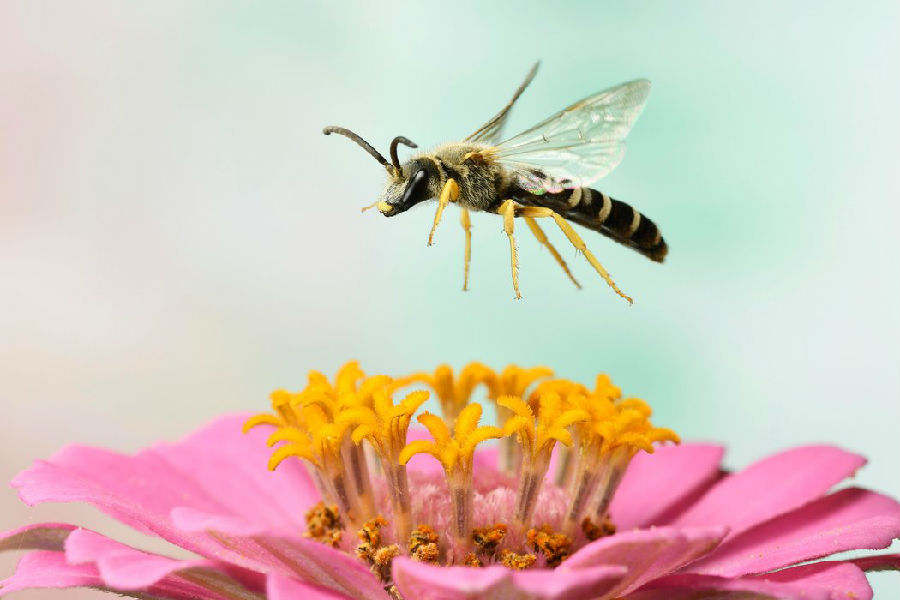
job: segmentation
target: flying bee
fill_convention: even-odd
[[[391,218],[426,200],[437,198],[437,206],[427,245],[431,245],[443,212],[450,202],[459,206],[465,237],[464,290],[468,288],[469,265],[471,253],[470,210],[499,214],[510,245],[512,280],[516,298],[520,298],[518,260],[514,231],[514,218],[522,218],[539,243],[547,249],[572,282],[580,288],[564,259],[547,238],[537,220],[545,217],[553,220],[571,243],[615,292],[631,303],[632,299],[621,291],[569,222],[573,222],[598,232],[660,263],[669,250],[656,224],[637,210],[589,186],[613,170],[623,160],[624,140],[644,106],[650,90],[649,80],[631,81],[587,97],[521,133],[498,142],[511,108],[535,76],[539,64],[535,64],[511,99],[500,112],[462,141],[444,144],[399,163],[397,146],[418,147],[406,137],[398,136],[390,143],[390,162],[355,132],[339,127],[325,127],[324,134],[336,133],[351,138],[384,166],[389,176],[380,198],[373,205],[384,215]]]

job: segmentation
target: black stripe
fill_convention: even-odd
[[[615,199],[610,199],[611,203],[611,210],[609,215],[603,223],[603,225],[621,234],[626,235],[632,224],[634,215],[632,207],[626,203]]]
[[[652,220],[642,214],[641,215],[641,219],[638,227],[632,235],[630,239],[637,245],[640,247],[645,248],[653,244],[657,236],[658,228]]]

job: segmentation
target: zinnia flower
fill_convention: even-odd
[[[900,533],[900,505],[889,497],[860,488],[831,489],[864,465],[864,458],[831,446],[803,446],[768,457],[735,474],[721,471],[722,446],[680,443],[674,432],[651,424],[651,408],[641,400],[623,397],[606,376],[599,376],[593,388],[553,377],[549,369],[508,367],[499,373],[474,363],[456,375],[447,367],[402,378],[368,377],[352,362],[331,381],[314,371],[303,391],[272,393],[272,414],[226,416],[175,444],[160,444],[132,456],[73,445],[18,475],[12,482],[24,502],[85,501],[138,530],[195,553],[199,558],[182,560],[145,552],[72,525],[50,523],[29,526],[0,535],[0,549],[27,550],[14,575],[0,583],[0,594],[28,588],[94,587],[140,598],[232,600],[540,598],[644,600],[682,598],[871,598],[865,570],[900,567],[899,555],[876,555],[853,560],[814,560],[847,550],[887,548]],[[481,386],[497,409],[498,423],[481,426],[482,406],[470,398]],[[429,387],[440,400],[442,416],[420,411],[430,392],[415,387]],[[409,427],[416,412],[424,430]]]

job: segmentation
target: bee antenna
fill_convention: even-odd
[[[328,135],[335,133],[347,137],[356,143],[372,156],[382,165],[388,168],[390,168],[388,161],[370,144],[357,134],[346,128],[333,126],[328,126],[323,129],[323,134]]]
[[[398,144],[403,144],[408,147],[413,148],[417,148],[416,144],[404,136],[397,136],[392,141],[390,145],[390,154],[393,166],[399,173],[400,165],[397,153]]]

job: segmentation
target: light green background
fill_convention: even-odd
[[[791,445],[828,441],[861,452],[871,460],[855,481],[900,497],[898,309],[898,8],[895,2],[669,2],[220,3],[5,2],[0,7],[0,249],[0,390],[4,421],[0,444],[0,479],[7,480],[35,459],[74,441],[132,450],[161,438],[174,439],[224,411],[264,409],[268,390],[302,385],[308,368],[330,371],[352,356],[370,370],[400,373],[445,362],[547,363],[563,375],[589,382],[599,370],[656,407],[657,421],[692,439],[723,441],[731,468]],[[653,80],[651,99],[631,135],[625,162],[598,187],[637,206],[660,224],[672,251],[661,267],[590,232],[584,238],[636,304],[623,303],[553,234],[585,288],[577,292],[534,240],[520,237],[523,301],[512,300],[506,241],[496,216],[475,216],[471,292],[462,294],[462,233],[450,209],[432,248],[424,247],[432,212],[422,208],[390,220],[357,209],[373,201],[384,180],[379,165],[348,141],[319,134],[327,123],[354,128],[383,150],[400,133],[425,146],[465,136],[501,107],[536,58],[542,70],[512,116],[510,131],[522,129],[584,95],[638,76]],[[137,543],[154,545],[82,507],[25,507],[8,491],[0,493],[0,529],[38,520],[76,520]],[[876,574],[878,598],[894,598],[900,590],[897,574]],[[68,592],[66,598],[94,598],[94,592]]]

